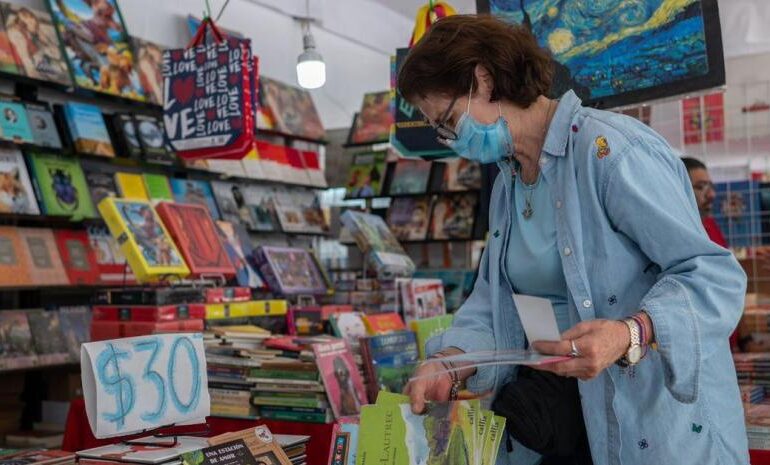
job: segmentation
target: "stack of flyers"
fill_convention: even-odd
[[[471,465],[491,464],[495,463],[505,429],[506,419],[482,408],[478,399],[449,402],[429,403],[425,414],[417,415],[412,412],[408,397],[402,395],[382,392],[379,396],[375,405],[363,407],[360,419],[356,463],[360,465],[379,463],[399,464],[453,463],[460,458],[459,462]]]

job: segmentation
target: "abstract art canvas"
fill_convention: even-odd
[[[542,45],[555,57],[556,74],[551,96],[559,96],[571,87],[582,98],[585,104],[602,108],[610,108],[717,87],[725,84],[724,63],[717,0],[477,0],[478,11],[491,13],[507,21],[523,25],[532,31]]]

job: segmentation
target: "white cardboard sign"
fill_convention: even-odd
[[[553,307],[549,299],[523,295],[514,294],[513,299],[524,330],[527,338],[530,343],[537,341],[560,341],[561,339]]]
[[[201,333],[175,333],[153,335],[87,343],[81,346],[82,382],[88,420],[95,438],[104,438],[131,434],[171,424],[203,422],[210,413],[210,401],[203,341]]]

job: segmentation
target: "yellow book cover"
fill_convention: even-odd
[[[140,174],[119,172],[115,174],[115,180],[121,198],[135,200],[149,200],[149,196],[146,189],[143,176]]]
[[[115,237],[139,283],[159,281],[169,277],[184,277],[189,274],[189,270],[177,248],[151,204],[147,201],[120,199],[108,197],[99,202],[98,208],[111,233]]]

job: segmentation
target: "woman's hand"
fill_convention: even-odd
[[[448,401],[452,387],[452,375],[446,371],[444,364],[434,361],[421,364],[415,371],[412,376],[421,378],[409,382],[404,390],[404,394],[409,396],[413,413],[419,414],[424,411],[426,401]],[[436,354],[438,357],[458,355],[465,352],[455,347],[449,347]],[[467,368],[456,371],[459,380],[464,381],[475,373],[475,368]]]
[[[572,341],[581,355],[570,360],[539,366],[532,367],[540,370],[549,371],[561,376],[574,377],[584,380],[588,380],[597,376],[605,369],[613,364],[627,353],[630,343],[630,331],[624,322],[612,320],[594,320],[582,322],[562,334],[562,340],[558,342],[551,342],[539,341],[533,343],[533,348],[542,354],[553,355],[568,355],[572,350]]]

